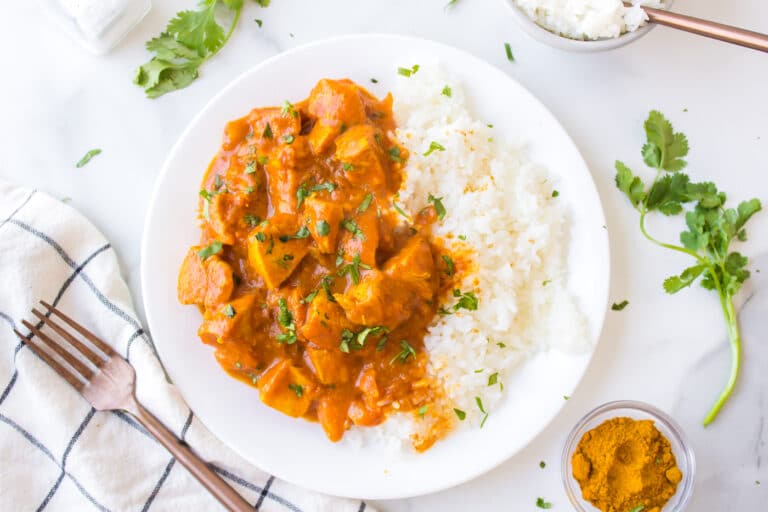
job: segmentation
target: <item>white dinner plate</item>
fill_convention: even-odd
[[[425,40],[389,35],[368,35],[337,38],[299,47],[261,63],[226,87],[194,118],[171,151],[158,178],[145,223],[142,251],[142,288],[149,327],[165,368],[187,402],[211,432],[256,466],[294,484],[335,495],[372,499],[407,497],[437,491],[466,481],[495,467],[522,449],[556,416],[586,370],[602,327],[607,301],[609,274],[609,250],[602,207],[588,168],[570,137],[547,109],[516,81],[487,63],[457,49]],[[324,78],[351,78],[381,97],[394,88],[398,67],[421,63],[438,63],[461,82],[476,117],[493,123],[500,138],[528,141],[531,159],[545,166],[556,181],[560,201],[567,201],[572,224],[569,252],[569,285],[587,319],[593,349],[577,355],[552,351],[530,358],[506,383],[508,397],[482,429],[469,429],[454,433],[423,454],[392,455],[383,448],[353,448],[330,443],[318,424],[288,417],[260,403],[256,390],[231,378],[220,369],[209,346],[202,344],[195,333],[202,319],[196,308],[178,304],[176,293],[177,273],[188,247],[199,242],[199,230],[196,215],[201,177],[220,145],[225,122],[245,115],[255,106],[277,105],[306,97],[317,80]]]

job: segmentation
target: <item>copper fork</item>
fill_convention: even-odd
[[[706,37],[734,44],[764,52],[768,52],[768,35],[736,27],[681,14],[657,8],[641,6],[648,16],[650,22],[660,24]],[[624,1],[624,6],[632,7],[632,2]]]
[[[41,321],[39,328],[23,319],[23,325],[66,363],[69,369],[59,362],[54,357],[14,328],[18,337],[23,341],[98,410],[123,410],[131,414],[224,506],[231,511],[253,511],[254,507],[247,502],[186,445],[135,399],[135,371],[130,364],[94,334],[48,303],[39,301],[48,311],[47,316],[34,307],[31,312]],[[49,327],[69,344],[58,342],[40,330],[43,325]],[[93,350],[75,336],[73,330],[90,343],[98,350]],[[50,315],[55,315],[71,329],[66,328],[52,319]]]

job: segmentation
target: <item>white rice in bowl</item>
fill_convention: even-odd
[[[592,40],[618,37],[625,33],[635,31],[647,21],[647,16],[640,6],[661,7],[665,6],[665,0],[632,0],[633,6],[626,8],[621,0],[513,0],[533,21],[550,31],[569,38],[581,40]]]
[[[394,110],[398,126],[397,138],[410,152],[399,200],[408,212],[416,212],[425,206],[428,194],[441,198],[448,214],[433,226],[433,234],[446,241],[449,249],[469,250],[477,271],[462,277],[461,290],[474,292],[478,299],[477,311],[460,310],[453,314],[435,318],[424,341],[429,354],[429,373],[443,385],[449,407],[466,412],[466,418],[456,428],[478,428],[484,417],[475,400],[479,396],[491,422],[494,408],[500,407],[505,395],[504,384],[520,364],[537,351],[549,350],[580,351],[586,348],[586,323],[566,285],[566,262],[569,229],[567,212],[545,170],[528,161],[524,151],[512,148],[497,138],[494,129],[486,121],[473,118],[460,85],[434,66],[423,66],[409,78],[402,77],[394,94]],[[413,415],[394,415],[378,427],[352,428],[341,442],[357,445],[370,442],[408,449],[411,445],[409,437],[420,427]],[[423,156],[434,140],[444,148]],[[443,306],[450,307],[456,300],[450,296]],[[450,96],[444,92],[445,83],[450,89]]]

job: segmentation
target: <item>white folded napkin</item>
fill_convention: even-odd
[[[27,333],[20,320],[34,321],[30,311],[41,299],[56,305],[109,343],[134,366],[137,376],[137,395],[140,402],[207,461],[250,502],[260,511],[309,511],[356,512],[366,510],[366,503],[324,496],[287,484],[249,465],[210,434],[189,409],[171,383],[167,382],[150,338],[136,318],[128,289],[122,278],[114,250],[95,227],[74,209],[40,192],[18,188],[0,180],[0,400],[0,511],[44,510],[79,511],[95,509],[121,511],[171,510],[198,511],[223,509],[169,453],[124,412],[98,412],[15,336],[11,328]]]

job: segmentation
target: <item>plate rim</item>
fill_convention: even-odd
[[[430,45],[438,47],[445,51],[456,53],[488,69],[490,73],[515,83],[530,102],[535,103],[564,134],[583,165],[591,188],[598,200],[596,207],[601,222],[605,226],[606,218],[602,200],[591,169],[574,139],[559,120],[544,103],[519,81],[488,61],[460,48],[427,38],[395,33],[354,33],[324,38],[294,47],[272,56],[245,70],[234,78],[208,100],[205,104],[188,122],[171,147],[154,182],[144,220],[140,253],[140,279],[144,309],[149,332],[152,337],[152,325],[159,325],[153,321],[153,312],[148,306],[148,269],[146,264],[150,250],[148,246],[148,234],[155,211],[158,206],[162,183],[183,142],[210,108],[250,75],[279,61],[311,49],[327,45],[355,41],[387,39],[418,45]],[[417,492],[382,492],[360,496],[347,492],[330,491],[333,495],[358,499],[401,499],[435,493],[473,480],[505,463],[540,437],[562,412],[565,401],[542,424],[539,431],[514,451],[499,450],[500,454],[482,468],[424,486]],[[611,261],[610,238],[607,230],[603,230],[603,241],[606,279],[602,294],[602,312],[596,320],[591,349],[584,365],[570,390],[571,395],[577,391],[594,360],[594,356],[600,344],[605,325],[611,280]],[[314,491],[328,494],[329,490],[316,487],[310,483],[297,481],[262,467],[253,460],[249,454],[217,435],[205,420],[193,409],[178,386],[175,388],[187,406],[214,438],[255,467],[287,482]],[[162,344],[155,344],[158,360],[169,377],[174,378],[163,362],[164,349],[160,348]]]

